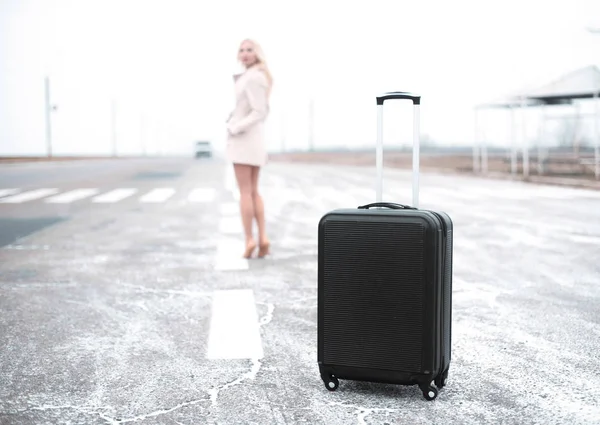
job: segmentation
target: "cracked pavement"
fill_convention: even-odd
[[[374,201],[374,168],[322,165],[270,163],[260,177],[273,253],[265,260],[251,260],[245,270],[219,270],[216,257],[221,242],[240,239],[234,231],[225,235],[219,223],[226,205],[236,201],[227,186],[224,164],[217,160],[160,159],[95,162],[87,175],[85,164],[25,164],[0,168],[0,189],[26,184],[27,188],[134,187],[144,190],[166,186],[175,188],[175,195],[164,203],[141,204],[135,196],[112,204],[94,204],[85,199],[68,204],[48,204],[41,199],[17,204],[0,204],[0,225],[17,220],[32,231],[0,246],[0,424],[408,424],[600,424],[600,192],[430,173],[421,175],[421,207],[447,210],[455,223],[452,358],[448,383],[434,402],[425,402],[418,387],[343,381],[336,392],[327,391],[318,374],[316,347],[317,224],[323,213],[338,207],[353,207]],[[264,357],[240,359],[207,359],[207,347],[214,292],[232,289],[252,289]],[[385,169],[384,200],[410,203],[410,172]],[[197,186],[215,187],[215,199],[202,203],[189,203],[184,195]],[[164,176],[138,178],[154,171]]]

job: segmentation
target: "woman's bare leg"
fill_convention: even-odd
[[[252,168],[250,165],[240,164],[234,164],[234,169],[237,182],[240,193],[240,209],[243,227],[244,229],[246,246],[244,254],[244,258],[249,258],[256,247],[256,243],[253,236],[252,229],[254,214],[254,207],[252,191]]]
[[[270,242],[266,233],[264,210],[264,205],[263,200],[258,190],[258,184],[260,169],[259,167],[252,167],[251,180],[252,196],[254,208],[254,216],[257,223],[259,238],[259,257],[263,257],[268,254]]]

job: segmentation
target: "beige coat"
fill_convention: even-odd
[[[265,121],[269,112],[268,99],[268,82],[264,73],[255,67],[251,67],[242,74],[236,77],[235,87],[236,105],[227,121],[228,136],[227,141],[227,157],[232,163],[262,166],[267,163],[267,150],[265,144]]]

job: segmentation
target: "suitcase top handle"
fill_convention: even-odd
[[[385,202],[374,202],[376,203],[372,203],[364,205],[358,207],[358,209],[368,209],[372,207],[381,207],[393,209],[409,209],[416,210],[417,208],[401,204]]]
[[[412,100],[413,105],[420,105],[420,100],[421,96],[413,93],[407,92],[395,91],[397,92],[388,92],[376,97],[377,101],[377,105],[383,105],[385,100],[398,99],[405,99]]]

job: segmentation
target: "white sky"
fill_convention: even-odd
[[[542,84],[576,68],[600,62],[600,36],[587,33],[586,26],[600,26],[600,0],[418,1],[326,1],[144,0],[0,0],[0,154],[45,153],[44,74],[51,77],[53,103],[59,106],[52,118],[55,153],[108,153],[111,148],[110,101],[115,98],[117,109],[117,141],[121,153],[139,153],[143,131],[147,152],[189,153],[196,138],[209,138],[222,145],[225,119],[233,102],[232,74],[238,70],[235,58],[239,40],[250,35],[263,45],[275,79],[268,138],[272,149],[279,149],[283,135],[288,149],[308,146],[308,97],[315,98],[315,145],[368,145],[375,142],[375,94],[395,89],[422,93],[421,130],[441,143],[471,144],[473,139],[473,106],[520,88]],[[390,103],[385,112],[386,143],[410,143],[412,127],[411,103]],[[486,134],[505,133],[507,121],[500,114],[487,120]]]

